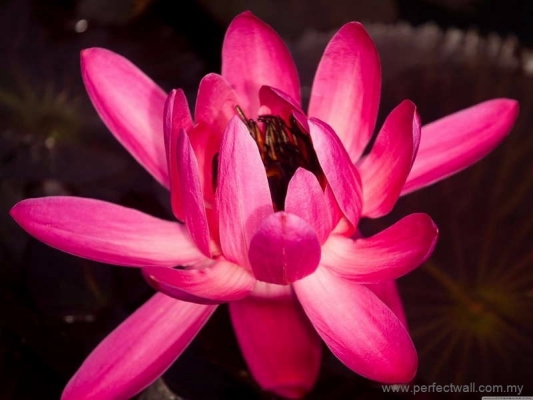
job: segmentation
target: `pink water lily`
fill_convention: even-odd
[[[106,49],[89,49],[82,52],[82,68],[85,86],[98,112],[113,134],[160,183],[170,189],[173,213],[180,222],[165,221],[131,209],[96,200],[70,197],[57,197],[23,200],[12,209],[11,215],[26,231],[45,243],[72,254],[105,263],[141,268],[148,282],[160,291],[109,335],[89,356],[64,390],[63,399],[126,399],[136,394],[164,372],[181,353],[220,303],[227,302],[239,344],[253,376],[263,388],[289,398],[299,398],[311,389],[317,377],[321,356],[320,337],[345,366],[370,379],[391,383],[411,381],[417,369],[417,355],[409,334],[394,280],[420,265],[433,251],[438,230],[426,214],[411,214],[372,237],[361,237],[356,227],[361,217],[377,218],[390,212],[399,196],[458,172],[487,154],[509,133],[519,109],[514,100],[502,99],[487,101],[420,128],[415,105],[405,100],[389,114],[369,154],[361,156],[373,133],[378,109],[381,80],[379,58],[370,38],[360,23],[349,23],[342,27],[327,46],[316,74],[307,116],[301,111],[298,76],[290,54],[279,36],[267,25],[247,11],[235,18],[228,29],[222,51],[222,75],[209,74],[200,82],[193,120],[183,91],[175,90],[168,96],[130,62]]]

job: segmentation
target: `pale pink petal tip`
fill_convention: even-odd
[[[284,212],[278,212],[266,218],[260,226],[250,243],[249,258],[254,274],[258,280],[275,284],[288,284],[309,275],[316,269],[320,260],[320,244],[314,230],[303,220],[297,216]]]
[[[163,129],[163,114],[166,97],[166,93],[133,64],[123,57],[108,50],[97,48],[91,48],[81,51],[81,67],[83,80],[90,99],[101,118],[118,140],[148,172],[165,187],[169,185]]]

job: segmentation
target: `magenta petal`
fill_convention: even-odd
[[[319,267],[315,273],[293,284],[296,293],[304,310],[317,331],[334,355],[349,368],[366,378],[386,383],[400,383],[409,382],[415,375],[417,368],[417,353],[404,325],[392,311],[369,289],[362,285],[339,278],[324,268]]]
[[[176,89],[171,91],[166,101],[164,111],[164,131],[165,143],[167,154],[167,161],[168,159],[168,152],[171,134],[172,130],[178,132],[181,130],[189,131],[193,127],[193,123],[187,99],[182,89]]]
[[[343,26],[330,41],[319,64],[314,80],[309,108],[309,116],[317,118],[328,123],[340,138],[353,163],[359,158],[372,136],[379,106],[381,86],[381,72],[379,56],[372,40],[362,25],[356,22],[352,22]]]
[[[285,93],[275,88],[268,86],[262,86],[259,91],[260,105],[267,107],[269,111],[267,114],[279,116],[286,121],[289,121],[290,116],[294,114],[299,114],[300,118],[299,119],[305,120],[305,114],[299,105]]]
[[[62,395],[62,400],[96,399],[101,400],[128,399],[134,396],[160,376],[175,361],[196,335],[217,307],[181,302],[161,294],[156,294],[102,341],[89,356],[69,382]]]
[[[245,125],[238,117],[234,117],[229,123],[223,138],[219,154],[218,185],[216,196],[219,215],[221,249],[226,258],[243,266],[249,266],[248,255],[248,247],[251,239],[265,217],[273,213],[273,206],[265,170],[257,146]]]
[[[292,295],[279,299],[259,299],[251,297],[236,302],[230,303],[229,307],[234,329],[244,357],[254,378],[262,388],[287,398],[301,398],[313,387],[318,375],[321,359],[321,341]]]
[[[170,182],[169,186],[171,194],[171,203],[173,212],[176,218],[182,221],[184,220],[183,202],[181,196],[181,183],[178,170],[178,155],[176,151],[178,134],[183,130],[190,130],[192,127],[192,121],[187,101],[183,91],[178,89],[171,92],[166,101],[164,112],[164,126],[165,144],[167,159],[168,173]]]
[[[258,91],[260,87],[264,85],[275,87],[286,93],[294,100],[300,102],[300,86],[297,71],[289,51],[279,35],[267,24],[259,19],[249,12],[244,12],[233,19],[225,35],[222,51],[222,75],[238,93],[242,108],[247,115],[256,117],[259,107]]]
[[[429,216],[425,214],[420,213],[408,215],[388,228],[373,236],[354,240],[341,236],[331,235],[323,246],[321,264],[342,278],[359,282],[370,283],[395,279],[409,272],[423,263],[431,254],[435,246],[438,234],[438,229]]]
[[[82,50],[81,57],[81,64],[82,74],[86,89],[93,104],[101,118],[120,143],[127,149],[140,164],[144,167],[164,186],[168,188],[168,178],[163,131],[163,112],[166,98],[166,94],[151,80],[128,60],[108,50],[97,48]]]
[[[265,218],[250,242],[249,259],[255,276],[258,280],[279,285],[291,283],[308,275],[316,269],[320,260],[321,249],[318,239],[313,229],[303,220],[297,216],[284,212],[278,212]]]
[[[396,281],[384,281],[372,284],[365,285],[375,293],[396,315],[404,325],[407,329],[407,320]]]
[[[301,218],[309,224],[314,230],[320,242],[324,244],[332,229],[332,218],[330,212],[329,205],[318,181],[314,174],[302,168],[298,168],[288,185],[287,193],[285,201],[285,211]]]
[[[362,205],[361,180],[358,172],[351,162],[347,153],[339,139],[328,125],[316,119],[309,120],[310,135],[321,167],[340,209],[353,226],[356,227],[360,217]]]
[[[483,102],[445,117],[422,127],[421,139],[418,153],[402,193],[406,194],[436,182],[460,171],[481,159],[496,147],[509,133],[516,121],[519,110],[518,102],[510,99],[496,99]]]
[[[199,261],[205,258],[198,250],[190,238],[184,226],[177,223],[159,219],[135,210],[102,201],[83,198],[58,196],[23,200],[12,208],[10,214],[24,230],[41,241],[53,247],[77,256],[105,263],[127,266],[164,266],[185,265]]]
[[[357,165],[361,177],[363,190],[363,215],[373,218],[380,217],[387,214],[391,211],[400,195],[412,165],[414,154],[414,139],[420,137],[420,125],[416,107],[411,101],[405,100],[390,113],[378,135],[370,153]]]
[[[170,150],[176,152],[177,156],[179,181],[182,184],[176,189],[180,191],[180,196],[182,201],[186,227],[191,237],[200,251],[209,258],[211,256],[209,227],[207,219],[196,158],[186,133],[182,130],[177,139],[177,147]]]
[[[165,294],[180,300],[194,302],[202,304],[215,304],[240,299],[251,293],[254,288],[255,280],[249,271],[237,265],[224,260],[217,261],[209,260],[200,265],[187,269],[177,269],[162,267],[149,267],[143,268],[143,274],[152,287]]]

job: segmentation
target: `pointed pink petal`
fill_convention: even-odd
[[[510,99],[497,99],[484,102],[450,115],[422,127],[421,139],[418,153],[402,193],[406,194],[439,181],[464,169],[484,157],[498,145],[509,133],[517,119],[519,110],[518,102]]]
[[[332,229],[332,222],[328,204],[324,193],[315,175],[312,173],[302,168],[298,168],[294,175],[289,182],[285,203],[285,211],[301,218],[309,224],[314,230],[321,244],[325,242]]]
[[[417,367],[417,355],[413,344],[403,324],[389,308],[369,289],[361,285],[337,277],[326,269],[319,267],[315,273],[293,284],[296,293],[304,310],[319,334],[335,356],[349,368],[366,378],[386,383],[402,383],[410,381],[415,375]]]
[[[245,125],[238,117],[234,117],[229,123],[222,141],[219,156],[217,200],[217,208],[219,213],[220,235],[221,247],[224,255],[227,259],[243,266],[249,266],[248,255],[248,249],[250,241],[264,219],[273,212],[273,206],[265,170],[256,144]]]
[[[186,98],[182,90],[173,90],[168,97],[164,109],[164,127],[165,143],[169,181],[169,186],[171,194],[171,202],[173,213],[178,220],[184,221],[183,202],[181,196],[181,189],[182,183],[179,176],[178,167],[177,140],[181,130],[188,130],[192,129],[192,122]]]
[[[411,101],[406,100],[394,109],[387,118],[370,152],[357,166],[359,172],[361,176],[363,191],[363,215],[373,218],[377,218],[387,214],[391,211],[400,195],[412,165],[414,154],[414,138],[420,137],[420,125],[416,107]]]
[[[222,74],[236,91],[239,96],[243,110],[250,117],[255,118],[259,108],[258,90],[261,86],[266,85],[274,87],[281,90],[298,102],[300,101],[300,87],[297,71],[289,51],[279,35],[267,24],[259,19],[249,12],[245,12],[235,17],[229,27],[225,35],[222,51]]]
[[[195,110],[195,118],[196,122],[201,122],[210,127],[218,138],[219,144],[223,133],[230,119],[236,115],[236,108],[239,104],[239,100],[237,95],[228,82],[220,75],[214,73],[210,73],[201,80],[199,87]]]
[[[215,155],[219,152],[223,134],[229,121],[233,116],[237,115],[236,108],[239,104],[238,96],[227,81],[221,75],[210,73],[203,78],[200,83],[196,102],[195,113],[196,127],[189,134],[192,146],[195,152],[198,163],[204,196],[209,203],[214,202],[214,184],[217,178],[213,174],[214,171],[213,166]]]
[[[177,172],[179,177],[180,187],[171,189],[180,192],[186,227],[191,237],[199,250],[208,257],[211,257],[211,252],[209,247],[210,241],[209,227],[208,225],[199,175],[197,162],[186,132],[182,130],[177,136],[176,147],[169,150],[176,154],[176,161],[178,164]]]
[[[359,282],[370,283],[395,279],[409,272],[423,263],[431,254],[435,246],[438,234],[438,229],[429,216],[424,213],[410,214],[388,228],[373,236],[354,240],[341,236],[331,235],[323,247],[321,265],[325,266],[339,276],[343,278]]]
[[[205,258],[197,249],[183,226],[177,223],[159,219],[135,210],[102,201],[83,198],[58,196],[23,200],[12,208],[10,214],[23,229],[39,240],[53,247],[77,256],[105,263],[126,266],[172,266],[180,264],[186,265]]]
[[[372,136],[379,106],[381,86],[381,69],[378,53],[370,37],[361,24],[352,22],[343,26],[330,41],[319,64],[313,84],[308,115],[319,119],[328,123],[340,138],[352,161],[356,161],[361,155]]]
[[[300,118],[305,119],[305,114],[297,102],[288,95],[280,90],[269,86],[262,86],[259,91],[260,105],[268,108],[268,114],[282,117],[285,121],[289,121],[290,116],[296,113],[300,115]]]
[[[278,395],[288,398],[301,398],[313,387],[318,375],[321,359],[321,342],[292,295],[281,298],[272,299],[250,297],[240,301],[230,303],[229,307],[234,329],[244,357],[254,378],[264,390],[272,391]],[[289,287],[284,287],[290,291]]]
[[[361,182],[358,172],[351,162],[347,153],[339,139],[328,125],[316,119],[309,120],[310,135],[321,167],[340,209],[353,226],[357,226],[360,216],[362,204]]]
[[[108,50],[97,48],[82,50],[81,57],[81,64],[82,74],[86,89],[93,104],[101,118],[117,139],[150,174],[164,186],[168,188],[168,174],[166,162],[163,128],[163,112],[166,98],[166,94],[142,72],[130,62],[124,58]]]
[[[217,307],[181,302],[161,294],[156,294],[102,341],[89,356],[69,382],[62,395],[62,400],[96,399],[100,400],[125,399],[133,397],[156,379],[175,361],[196,335]]]
[[[165,146],[167,153],[167,161],[168,159],[168,152],[171,134],[172,130],[178,132],[182,129],[188,131],[193,128],[193,123],[187,99],[182,89],[176,89],[171,91],[166,101],[164,111],[164,128]]]
[[[320,244],[314,230],[303,220],[297,216],[284,212],[278,212],[266,217],[251,240],[249,251],[249,259],[255,276],[258,280],[279,285],[291,283],[308,275],[316,269],[320,260]]]
[[[395,281],[382,281],[382,282],[371,284],[365,285],[375,293],[396,315],[407,329],[408,326],[406,317],[397,284]]]
[[[147,267],[142,270],[143,274],[153,288],[167,295],[181,300],[203,304],[215,304],[240,299],[251,293],[254,288],[255,280],[249,271],[237,265],[224,260],[216,261],[212,259],[188,269],[177,269],[162,267]]]

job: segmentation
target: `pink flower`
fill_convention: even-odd
[[[432,253],[438,230],[426,214],[411,214],[373,237],[361,238],[356,229],[361,216],[375,218],[389,213],[400,195],[419,189],[465,168],[491,151],[509,132],[518,114],[517,102],[505,99],[487,101],[421,128],[415,106],[406,100],[389,114],[369,155],[360,158],[374,130],[381,84],[379,58],[370,37],[359,23],[348,23],[331,39],[317,70],[307,119],[300,107],[298,74],[286,46],[270,27],[248,12],[235,17],[224,39],[222,75],[208,74],[200,83],[193,122],[183,91],[177,89],[168,96],[126,59],[100,48],[82,52],[82,71],[87,90],[99,114],[116,137],[159,182],[171,189],[172,211],[182,223],[164,221],[133,210],[97,200],[63,197],[22,200],[10,213],[25,230],[43,242],[74,255],[116,265],[141,267],[148,282],[161,291],[112,332],[91,354],[65,388],[63,399],[103,399],[130,398],[160,376],[188,345],[219,303],[228,302],[236,334],[251,372],[262,387],[287,397],[302,397],[315,383],[321,358],[320,337],[345,365],[371,380],[394,383],[411,381],[417,369],[417,354],[409,336],[394,279],[416,268]]]

